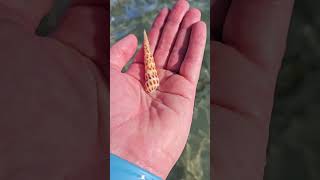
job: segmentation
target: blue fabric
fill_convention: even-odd
[[[127,161],[113,154],[110,154],[110,180],[161,180],[161,178]]]

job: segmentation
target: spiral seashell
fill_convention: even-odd
[[[155,62],[151,50],[149,42],[148,37],[145,30],[144,31],[144,44],[143,42],[144,50],[144,56],[145,74],[145,90],[147,93],[151,93],[156,90],[159,86],[159,79],[158,74],[156,68]]]

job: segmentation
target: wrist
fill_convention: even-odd
[[[136,180],[137,178],[143,180],[161,180],[163,179],[159,177],[145,169],[116,155],[111,153],[110,156],[110,178],[111,180],[122,179],[131,180]]]
[[[167,153],[161,153],[161,151],[154,152],[144,151],[143,150],[137,151],[136,149],[126,148],[120,148],[123,150],[119,150],[119,148],[114,149],[113,145],[112,147],[111,145],[111,152],[119,157],[128,161],[150,172],[163,179],[166,179],[171,170],[176,162],[176,161],[172,156]]]

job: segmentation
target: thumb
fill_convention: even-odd
[[[111,47],[110,52],[110,61],[111,67],[115,68],[121,71],[121,70],[124,66],[134,54],[136,50],[137,46],[137,39],[135,35],[130,34],[130,35],[127,36],[119,41]]]

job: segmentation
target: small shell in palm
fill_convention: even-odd
[[[159,86],[159,79],[158,74],[156,68],[155,62],[151,50],[149,42],[148,37],[145,31],[144,32],[144,44],[143,42],[144,50],[144,56],[145,74],[145,90],[147,93],[151,93],[156,90]]]

